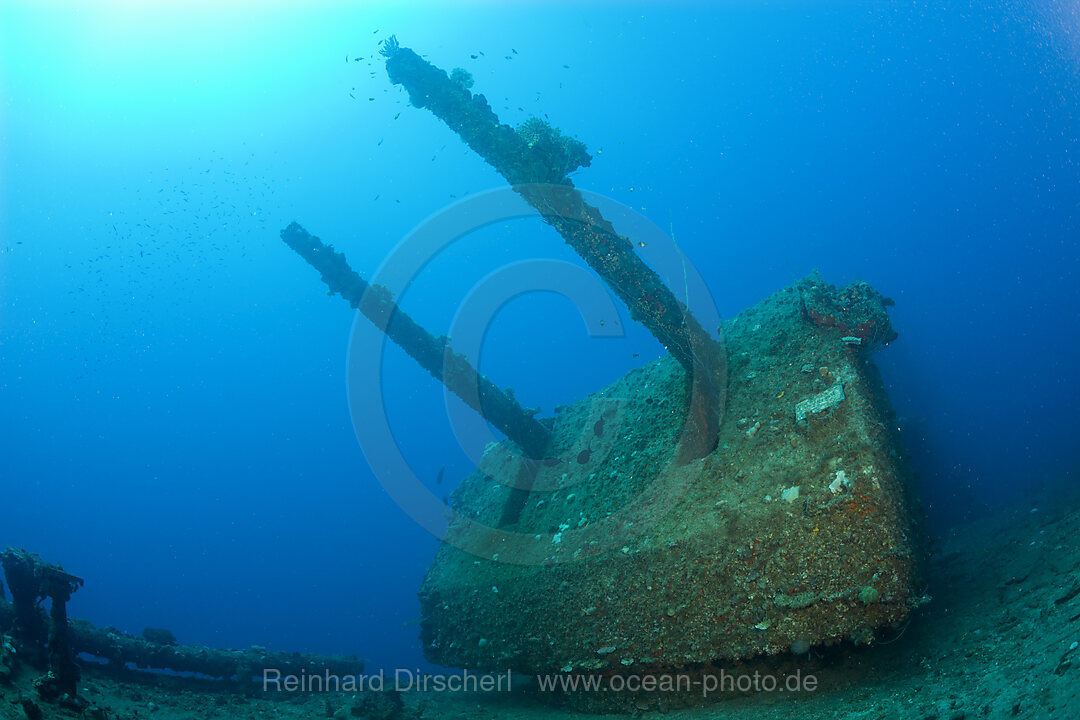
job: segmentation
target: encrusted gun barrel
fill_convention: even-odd
[[[478,373],[467,359],[450,348],[445,337],[437,337],[428,332],[397,306],[388,289],[368,283],[349,267],[344,256],[294,222],[280,232],[282,240],[317,270],[330,291],[341,295],[353,308],[357,309],[433,376],[517,444],[531,457],[541,457],[550,442],[550,432],[531,412],[524,409],[512,396]]]
[[[613,290],[629,309],[633,319],[645,326],[685,369],[692,391],[688,396],[682,435],[678,438],[680,462],[704,456],[715,447],[719,409],[721,405],[726,358],[716,342],[648,265],[636,253],[632,242],[618,233],[597,208],[587,203],[567,175],[592,161],[583,145],[535,117],[516,129],[501,123],[483,95],[473,93],[457,72],[449,75],[390,37],[382,49],[391,81],[406,88],[412,105],[430,110],[508,181]]]

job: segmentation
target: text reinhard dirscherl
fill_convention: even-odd
[[[562,674],[536,676],[528,679],[519,675],[516,682],[533,686],[542,692],[611,692],[618,693],[657,692],[693,693],[708,696],[715,693],[800,692],[814,692],[818,686],[818,679],[815,675],[798,671],[788,674],[778,675],[756,672],[749,674],[720,672],[695,676],[679,673],[630,675]],[[382,671],[365,675],[312,674],[302,671],[298,674],[284,674],[278,668],[263,669],[262,686],[263,692],[380,692],[386,690],[432,692],[510,692],[515,680],[510,671],[498,674],[464,671],[457,673],[435,674],[399,668],[392,672]]]
[[[277,668],[267,668],[263,670],[262,685],[263,692],[362,692],[366,691],[381,692],[385,690],[449,692],[507,692],[511,690],[511,674],[509,670],[502,674],[478,674],[466,670],[460,673],[434,674],[400,668],[389,674],[381,670],[374,674],[346,675],[336,675],[327,671],[322,674],[310,674],[302,671],[298,674],[284,674]]]

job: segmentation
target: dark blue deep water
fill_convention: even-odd
[[[816,268],[833,284],[863,279],[897,301],[891,315],[900,339],[876,355],[916,461],[931,532],[1007,503],[1077,482],[1080,189],[1080,12],[1074,3],[1033,0],[993,3],[808,3],[464,5],[282,3],[12,2],[0,4],[0,544],[25,547],[88,579],[70,604],[71,615],[136,633],[146,626],[169,627],[183,643],[357,653],[384,668],[420,664],[416,591],[438,542],[387,496],[353,433],[369,408],[348,403],[346,379],[354,314],[277,235],[293,219],[345,252],[354,268],[370,277],[410,230],[448,206],[505,182],[441,123],[389,82],[377,52],[390,33],[442,68],[465,67],[505,123],[540,116],[587,144],[595,159],[572,178],[577,185],[631,207],[677,241],[727,319]],[[549,292],[520,296],[501,309],[487,333],[480,369],[544,411],[593,391],[664,351],[626,316],[624,337],[590,337],[570,302]],[[534,218],[482,227],[427,264],[401,304],[428,328],[445,333],[462,298],[483,277],[518,260],[553,258],[581,264],[554,231]],[[471,469],[468,446],[454,438],[441,387],[394,347],[386,353],[382,394],[397,443],[416,475],[442,497]]]

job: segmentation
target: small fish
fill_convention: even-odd
[[[602,417],[594,423],[593,430],[595,436],[600,437],[603,433],[604,429],[605,421],[603,417]]]
[[[436,484],[441,484],[444,478],[446,468],[444,466],[439,469],[436,478]]]
[[[472,59],[478,59],[478,55],[474,54],[471,54],[470,57]]]
[[[516,49],[511,48],[512,52],[514,55],[518,54],[518,50],[517,52]]]
[[[592,449],[587,449],[583,450],[578,454],[577,459],[578,464],[585,464],[590,460]]]

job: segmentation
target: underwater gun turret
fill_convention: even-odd
[[[631,241],[618,233],[597,208],[587,203],[567,175],[592,161],[583,143],[563,135],[543,120],[533,118],[515,129],[501,123],[483,95],[473,94],[457,72],[449,75],[390,37],[382,45],[389,80],[406,88],[412,105],[429,110],[460,136],[470,148],[497,170],[513,187],[605,281],[629,309],[633,319],[644,325],[682,366],[692,387],[679,447],[680,463],[702,457],[715,449],[719,424],[718,409],[723,401],[725,357],[718,344],[658,276],[637,254]]]
[[[911,477],[885,389],[870,354],[896,337],[887,315],[890,301],[862,282],[838,289],[814,273],[723,323],[723,349],[570,181],[568,174],[591,161],[583,145],[536,119],[515,128],[502,124],[462,70],[449,75],[390,38],[382,49],[391,81],[404,86],[413,105],[430,109],[503,176],[612,288],[670,353],[557,411],[550,428],[550,449],[540,462],[525,463],[503,443],[489,445],[475,471],[453,491],[454,513],[420,589],[424,657],[440,666],[629,678],[685,673],[698,688],[719,662],[759,661],[775,671],[789,651],[845,641],[867,645],[881,628],[899,627],[921,603],[919,524],[906,498]],[[672,707],[673,693],[567,692],[556,700],[594,711]],[[324,279],[333,291],[342,284],[361,308],[365,301],[333,265],[347,266],[331,250]],[[313,243],[297,227],[298,253]],[[524,486],[518,481],[524,465],[531,476]]]

